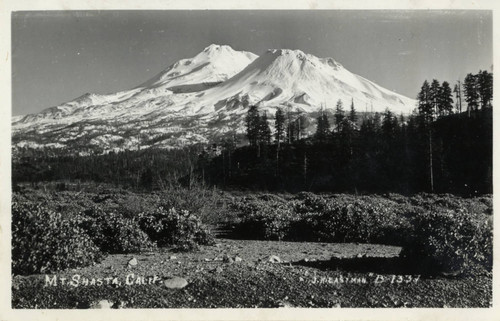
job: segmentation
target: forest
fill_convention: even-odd
[[[396,115],[388,109],[382,113],[358,112],[352,101],[349,110],[345,111],[343,102],[339,100],[334,111],[320,109],[315,120],[303,114],[287,112],[278,107],[272,120],[256,106],[250,107],[246,116],[246,133],[248,144],[242,143],[235,133],[226,135],[226,139],[207,146],[195,145],[176,150],[151,149],[84,156],[67,155],[62,150],[20,150],[13,160],[13,185],[24,182],[60,181],[59,188],[64,190],[66,182],[90,181],[110,183],[139,190],[156,190],[180,183],[187,187],[197,180],[207,185],[240,190],[337,192],[358,193],[362,194],[392,192],[411,194],[422,192],[451,193],[466,196],[492,193],[492,74],[481,70],[478,74],[468,74],[463,83],[455,86],[455,107],[450,86],[446,81],[424,82],[418,95],[418,106],[411,115]],[[306,130],[315,121],[315,133],[307,135]]]
[[[339,100],[333,113],[321,110],[316,120],[316,133],[310,136],[304,135],[307,119],[300,115],[293,120],[279,107],[276,112],[274,124],[274,142],[266,114],[260,115],[258,107],[253,106],[249,109],[246,120],[249,145],[242,148],[224,148],[218,157],[202,162],[202,175],[205,181],[213,185],[296,192],[300,191],[366,193],[396,192],[406,194],[421,192],[452,193],[467,196],[492,192],[492,75],[484,70],[475,75],[468,74],[463,83],[464,101],[468,103],[466,110],[462,111],[462,86],[455,87],[457,101],[455,113],[450,85],[446,81],[441,84],[435,78],[430,84],[425,80],[418,95],[418,106],[411,115],[396,115],[388,109],[382,113],[358,113],[352,101],[349,112],[344,110],[343,102]]]

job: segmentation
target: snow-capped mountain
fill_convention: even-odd
[[[216,87],[206,91],[194,102],[204,112],[212,112],[218,110],[218,106],[227,106],[227,101],[236,100],[246,100],[251,104],[264,108],[283,106],[291,106],[305,112],[317,111],[321,104],[327,108],[333,108],[339,99],[346,104],[353,100],[359,111],[364,111],[367,105],[375,111],[384,111],[387,107],[396,113],[409,113],[413,109],[415,101],[381,87],[366,79],[350,72],[332,58],[325,58],[321,59],[298,50],[278,49],[280,50],[269,50],[233,77]]]
[[[137,149],[150,147],[173,148],[187,144],[208,142],[228,132],[244,133],[244,119],[249,105],[256,105],[273,116],[277,107],[285,107],[290,110],[307,114],[317,111],[321,108],[333,109],[339,98],[347,107],[353,102],[358,111],[382,111],[388,108],[397,113],[410,113],[416,105],[414,100],[387,90],[362,77],[350,72],[332,58],[318,58],[298,50],[277,49],[268,50],[259,57],[250,52],[236,51],[228,46],[210,45],[193,58],[183,59],[173,64],[151,79],[132,89],[116,93],[103,95],[88,93],[72,101],[45,110],[37,114],[13,117],[13,149],[24,147],[54,147],[83,152],[94,149],[109,150]]]

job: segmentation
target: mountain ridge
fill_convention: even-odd
[[[231,131],[244,133],[244,117],[249,105],[256,105],[264,111],[274,113],[277,106],[308,114],[314,113],[320,108],[333,109],[337,101],[353,102],[359,111],[363,111],[369,103],[375,111],[382,111],[388,108],[397,113],[410,113],[415,106],[415,100],[393,92],[347,70],[332,58],[319,58],[299,50],[285,49],[269,49],[259,56],[247,51],[236,51],[229,46],[212,44],[192,58],[182,59],[172,64],[153,77],[132,89],[103,95],[88,93],[68,102],[44,110],[39,113],[12,117],[13,148],[31,147],[38,148],[51,146],[85,150],[96,148],[105,151],[153,147],[164,148],[176,148],[187,144],[206,143]]]

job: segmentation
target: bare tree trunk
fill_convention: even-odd
[[[307,189],[307,153],[308,152],[304,151],[304,185]]]
[[[459,79],[458,81],[458,91],[459,105],[459,109],[460,113],[462,112],[462,108],[461,95],[461,83]]]
[[[280,142],[279,137],[277,142],[276,157],[276,175],[278,178],[279,174],[279,156]]]
[[[432,124],[430,124],[429,131],[429,160],[430,178],[430,184],[431,192],[434,192],[434,187],[433,168],[433,161],[432,142]]]

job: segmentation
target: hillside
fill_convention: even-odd
[[[194,57],[176,62],[149,80],[132,89],[104,95],[88,93],[72,101],[46,109],[37,114],[13,117],[12,122],[13,135],[12,140],[14,151],[20,148],[57,148],[84,155],[97,152],[144,149],[150,147],[171,149],[194,144],[212,142],[230,133],[242,134],[244,130],[244,117],[250,105],[257,105],[264,111],[272,115],[279,106],[295,114],[302,113],[307,117],[321,109],[333,109],[339,98],[346,105],[352,102],[359,111],[382,111],[388,108],[397,113],[410,113],[416,105],[414,100],[392,92],[350,72],[332,58],[318,58],[298,50],[278,49],[268,50],[259,57],[250,52],[236,51],[228,46],[211,45]]]

